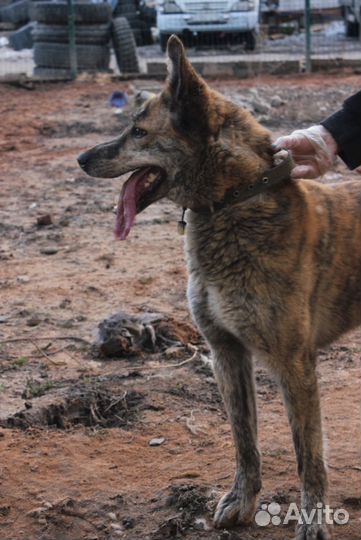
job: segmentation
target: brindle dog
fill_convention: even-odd
[[[311,181],[285,181],[243,201],[230,202],[230,193],[243,193],[246,186],[257,185],[273,166],[273,153],[269,133],[247,112],[211,89],[196,73],[187,59],[181,42],[173,35],[168,42],[169,75],[165,88],[158,96],[148,99],[118,139],[91,149],[79,157],[80,166],[91,176],[116,177],[135,170],[124,185],[118,208],[116,233],[122,240],[126,237],[138,213],[155,201],[165,196],[187,210],[186,247],[189,275],[188,298],[195,321],[211,347],[215,374],[230,419],[236,450],[236,475],[230,490],[219,501],[214,518],[215,527],[225,527],[252,521],[261,487],[261,468],[257,437],[257,419],[252,357],[260,357],[275,374],[282,389],[292,431],[302,489],[302,505],[308,513],[319,503],[326,504],[327,477],[324,459],[319,394],[316,375],[316,351],[361,323],[361,182],[346,182],[340,185],[324,185]],[[297,538],[311,540],[328,538],[326,526],[315,521],[298,525]]]

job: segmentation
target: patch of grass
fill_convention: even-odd
[[[31,379],[27,381],[27,384],[22,396],[23,399],[30,399],[40,397],[50,390],[55,387],[55,383],[52,381],[47,381],[43,383]]]
[[[28,358],[24,357],[20,357],[13,361],[13,366],[15,369],[19,369],[27,365],[28,361]]]

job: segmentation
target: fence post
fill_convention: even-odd
[[[311,0],[305,0],[305,48],[306,72],[310,74],[312,70],[311,55]]]
[[[77,56],[76,51],[75,28],[75,24],[74,7],[73,0],[67,0],[68,10],[68,27],[69,49],[69,54],[70,68],[71,78],[74,80],[77,76]]]

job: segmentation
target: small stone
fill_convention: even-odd
[[[160,437],[158,438],[154,438],[149,441],[149,446],[151,446],[153,447],[162,445],[165,441],[166,439],[164,437]]]
[[[44,507],[36,507],[26,513],[27,516],[34,517],[38,517],[45,511]]]
[[[254,99],[251,103],[255,112],[259,114],[266,114],[268,113],[270,108],[268,104],[265,102],[259,99]]]
[[[109,512],[107,515],[111,520],[116,521],[117,519],[117,517],[115,513],[113,512]]]
[[[134,528],[135,522],[133,518],[129,517],[122,519],[122,524],[125,529],[129,529]]]
[[[39,216],[37,219],[37,225],[40,226],[47,226],[52,225],[53,222],[50,214],[44,214],[46,215]]]
[[[59,305],[60,308],[63,309],[64,309],[70,306],[71,302],[72,301],[68,298],[64,298],[66,299],[63,299],[61,303]]]
[[[111,523],[110,527],[114,530],[121,530],[122,528],[120,524],[121,523]]]
[[[43,503],[43,506],[48,509],[52,509],[53,507],[52,503],[51,503],[48,501],[47,501]]]
[[[271,99],[271,101],[270,103],[273,108],[278,108],[284,105],[285,103],[283,99],[280,96],[276,95]]]
[[[28,283],[30,280],[29,276],[25,275],[19,275],[21,276],[17,276],[17,281],[20,283]]]
[[[55,247],[45,247],[40,250],[40,253],[46,255],[53,255],[57,253],[58,253],[58,249]]]
[[[47,521],[45,517],[39,517],[38,522],[38,523],[43,525],[47,524]]]
[[[8,318],[5,316],[0,316],[0,324],[3,324],[7,322]]]
[[[0,514],[1,516],[5,516],[9,515],[11,509],[10,505],[4,505],[0,506]]]
[[[36,315],[35,315],[31,317],[26,321],[27,326],[33,327],[38,326],[41,322],[41,318]]]

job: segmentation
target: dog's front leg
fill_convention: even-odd
[[[302,508],[305,512],[303,522],[297,526],[297,540],[324,540],[330,538],[325,523],[319,523],[319,508],[325,506],[327,493],[327,476],[323,458],[323,448],[319,394],[315,368],[315,355],[306,352],[290,362],[284,362],[281,377],[281,384],[289,417],[298,464],[298,471],[302,484]]]
[[[244,524],[251,522],[257,505],[257,496],[261,488],[260,457],[257,442],[257,417],[254,378],[251,354],[238,339],[218,324],[209,309],[208,295],[198,275],[194,271],[188,285],[188,297],[194,318],[198,326],[211,347],[212,352],[214,372],[225,406],[231,424],[236,452],[236,472],[233,484],[229,492],[224,495],[218,503],[214,518],[215,526],[221,528],[243,523]]]
[[[225,405],[231,424],[236,450],[236,462],[237,468],[233,485],[230,491],[223,496],[218,504],[214,518],[215,527],[227,527],[238,524],[246,524],[252,521],[257,503],[257,496],[261,488],[260,457],[257,445],[257,418],[252,360],[249,352],[236,340],[227,334],[222,342],[212,344],[214,371]]]

